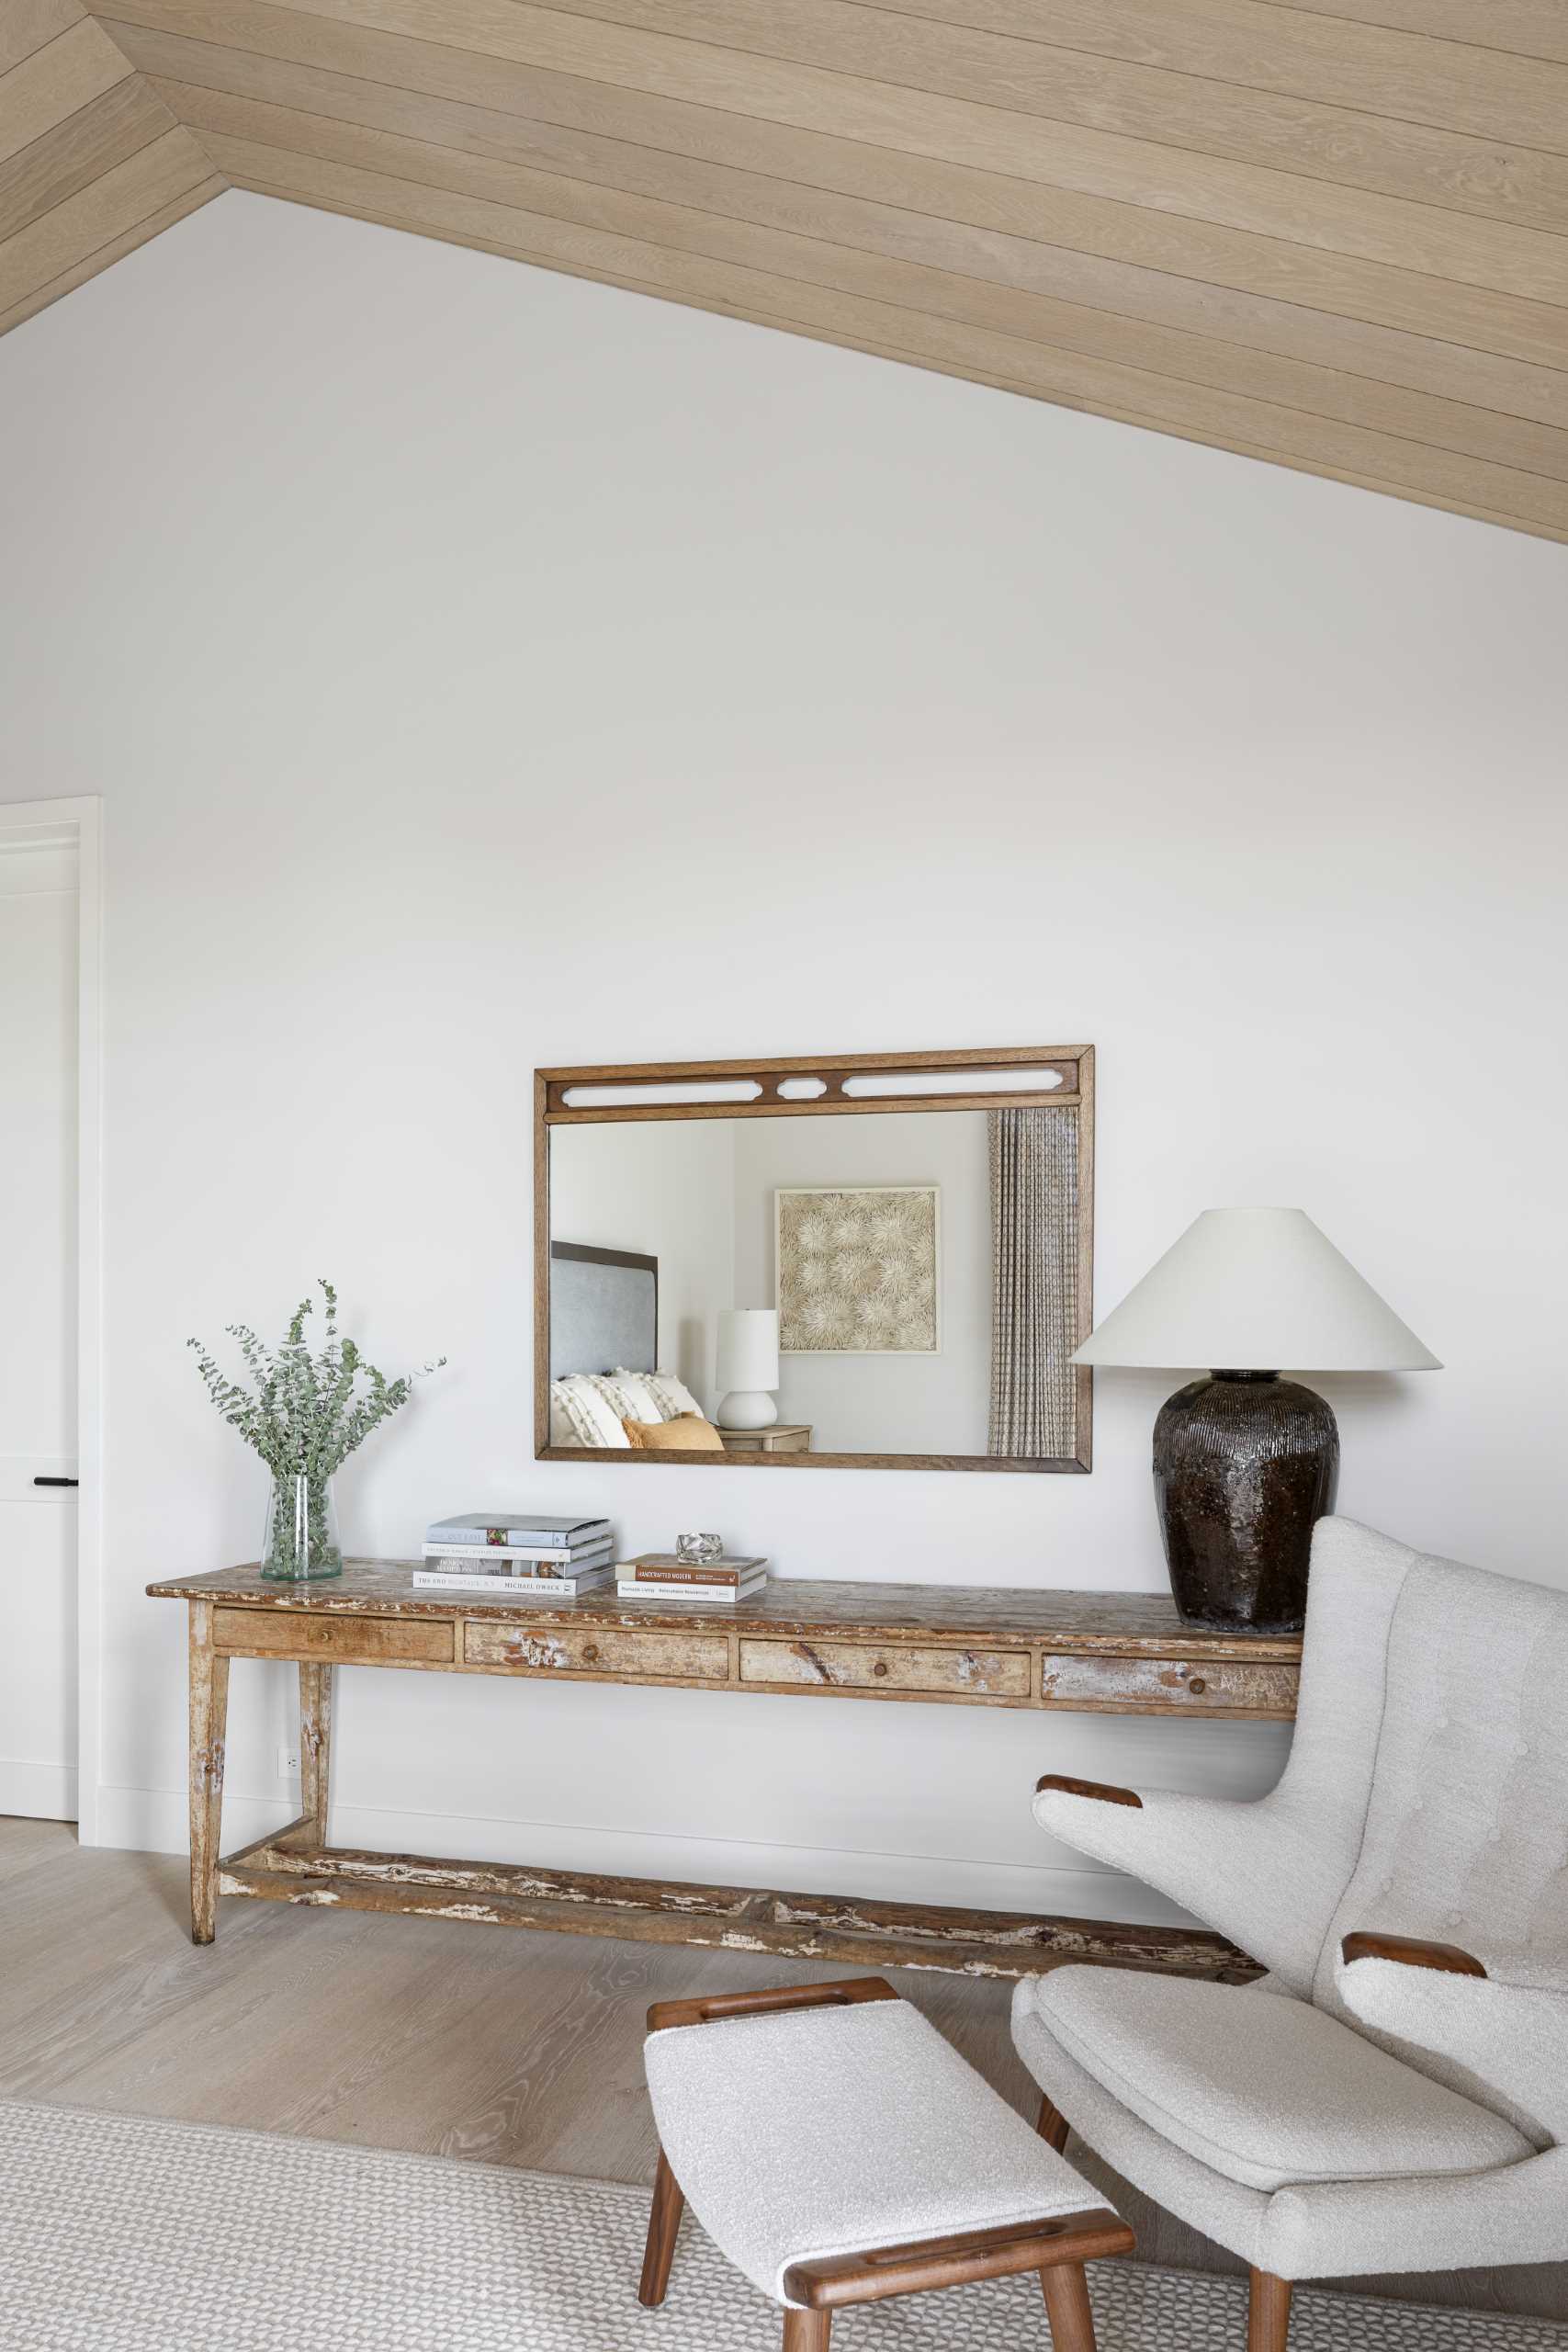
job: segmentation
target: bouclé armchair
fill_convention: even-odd
[[[1069,2126],[1156,2202],[1244,2258],[1252,2274],[1251,2352],[1284,2352],[1293,2279],[1568,2258],[1568,1596],[1420,1555],[1348,1520],[1329,1519],[1315,1531],[1298,1725],[1288,1769],[1272,1794],[1252,1804],[1042,1781],[1034,1805],[1040,1824],[1078,1849],[1138,1875],[1249,1951],[1270,1973],[1247,1987],[1073,1965],[1020,1983],[1012,2012],[1015,2044],[1046,2096],[1040,2127],[1060,2146]]]

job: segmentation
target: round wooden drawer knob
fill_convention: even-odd
[[[591,1644],[585,1646],[583,1653],[584,1662],[591,1665],[598,1661],[600,1653],[597,1644]]]
[[[1190,1679],[1189,1686],[1190,1694],[1201,1696],[1205,1692],[1207,1686],[1205,1679],[1201,1677],[1195,1677]]]
[[[888,1667],[885,1661],[879,1660],[874,1664],[872,1670],[874,1677],[880,1679],[886,1678],[888,1672]]]

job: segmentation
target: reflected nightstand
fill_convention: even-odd
[[[761,1429],[731,1430],[719,1425],[719,1432],[726,1452],[780,1453],[810,1450],[813,1425],[779,1422]]]

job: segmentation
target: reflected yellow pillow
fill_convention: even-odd
[[[667,1421],[650,1423],[626,1419],[622,1424],[632,1449],[652,1451],[723,1450],[723,1442],[716,1427],[698,1414],[687,1413]]]

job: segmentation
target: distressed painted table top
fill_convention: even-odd
[[[468,1619],[495,1615],[537,1623],[587,1622],[626,1628],[646,1625],[788,1634],[794,1636],[863,1634],[873,1639],[926,1634],[980,1643],[1043,1643],[1057,1652],[1168,1657],[1297,1662],[1302,1637],[1213,1632],[1183,1623],[1168,1594],[778,1578],[740,1603],[625,1603],[610,1587],[577,1599],[550,1599],[548,1583],[512,1584],[493,1601],[483,1593],[438,1591],[413,1584],[414,1561],[352,1560],[340,1577],[297,1587],[263,1582],[257,1563],[152,1583],[146,1590],[155,1597],[325,1614]]]

